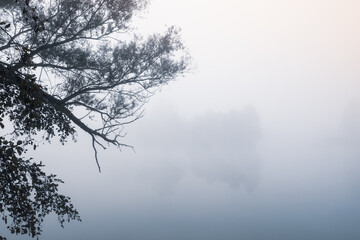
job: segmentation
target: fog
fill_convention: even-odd
[[[176,25],[182,27],[182,34],[193,58],[194,67],[190,73],[164,87],[145,107],[145,117],[126,127],[123,142],[134,146],[135,151],[129,148],[117,149],[111,148],[98,152],[102,173],[98,173],[90,138],[79,130],[76,144],[70,141],[64,147],[55,141],[50,145],[43,145],[32,155],[47,166],[48,171],[56,174],[65,181],[60,191],[71,196],[84,222],[66,224],[64,230],[59,226],[55,216],[49,216],[44,223],[44,231],[41,239],[120,239],[124,240],[199,239],[261,239],[288,239],[292,240],[315,239],[360,239],[360,204],[360,48],[359,19],[360,2],[348,0],[320,1],[259,0],[249,1],[229,0],[221,1],[190,0],[176,1],[152,0],[147,12],[134,22],[140,32],[162,31],[165,25]],[[21,236],[10,239],[27,239]]]

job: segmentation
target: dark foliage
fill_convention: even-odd
[[[58,193],[58,184],[63,182],[54,175],[48,175],[41,170],[42,164],[32,163],[31,159],[27,160],[20,157],[24,151],[23,144],[20,140],[15,143],[0,137],[0,211],[2,220],[8,225],[8,215],[11,219],[8,226],[11,233],[22,234],[28,234],[33,237],[40,235],[41,231],[41,225],[45,216],[51,212],[57,213],[59,222],[63,226],[64,220],[80,220],[78,213],[71,203],[69,198]]]

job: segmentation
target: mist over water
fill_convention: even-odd
[[[125,143],[133,145],[136,152],[125,148],[121,152],[112,148],[98,152],[103,173],[98,173],[89,137],[80,132],[77,143],[43,145],[32,156],[44,162],[49,172],[57,173],[66,183],[60,188],[72,198],[83,219],[83,223],[69,223],[62,230],[51,215],[44,224],[43,239],[118,239],[127,240],[196,239],[293,240],[316,239],[336,240],[340,239],[355,240],[360,239],[360,117],[360,51],[359,44],[360,2],[347,0],[339,1],[311,1],[265,0],[245,1],[227,0],[223,2],[199,0],[170,1],[153,0],[146,19],[139,19],[139,31],[156,31],[168,23],[182,26],[182,33],[197,66],[193,73],[171,84],[153,97],[146,107],[145,117],[126,127]],[[18,236],[10,239],[26,239]]]
[[[47,151],[65,154],[61,157],[53,156],[47,163],[49,171],[62,173],[61,177],[67,182],[62,189],[72,197],[85,222],[67,224],[64,230],[56,225],[56,219],[49,217],[49,222],[45,223],[44,239],[82,238],[95,239],[221,239],[225,236],[229,239],[357,239],[360,233],[357,226],[360,219],[360,208],[357,203],[360,199],[358,134],[359,123],[357,102],[353,102],[342,112],[336,129],[331,129],[327,132],[312,129],[312,133],[303,130],[271,131],[263,127],[261,115],[254,107],[249,106],[229,112],[210,112],[191,117],[184,117],[171,108],[152,108],[154,112],[131,126],[125,139],[136,146],[136,153],[127,148],[120,152],[110,149],[100,153],[103,172],[98,174],[91,149],[85,141],[61,147],[54,144],[45,147]],[[37,158],[50,156],[44,150]],[[163,112],[161,119],[158,112]],[[87,138],[80,135],[79,139]]]

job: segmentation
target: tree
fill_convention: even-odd
[[[97,147],[105,148],[106,144],[121,147],[129,146],[120,141],[124,125],[131,123],[141,117],[143,106],[158,88],[184,73],[188,67],[189,57],[179,37],[179,31],[172,26],[163,34],[154,34],[146,38],[135,35],[130,25],[132,17],[146,6],[146,2],[139,0],[6,0],[0,6],[0,128],[11,127],[11,133],[0,136],[0,211],[3,221],[8,224],[7,215],[12,219],[8,226],[12,233],[28,234],[33,237],[39,236],[41,232],[41,222],[48,213],[54,212],[58,215],[61,225],[67,220],[80,220],[78,213],[67,197],[58,193],[58,184],[62,182],[55,175],[43,173],[43,165],[22,157],[29,147],[35,150],[39,143],[35,135],[43,134],[43,140],[49,141],[57,135],[61,143],[65,143],[69,137],[74,137],[76,130],[83,130],[91,137],[96,161],[100,170],[97,153]]]

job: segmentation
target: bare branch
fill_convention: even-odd
[[[95,156],[95,158],[99,172],[101,173],[101,168],[99,164],[98,157],[98,155],[95,143],[98,143],[95,138],[95,136],[92,136],[92,145],[94,150]]]

